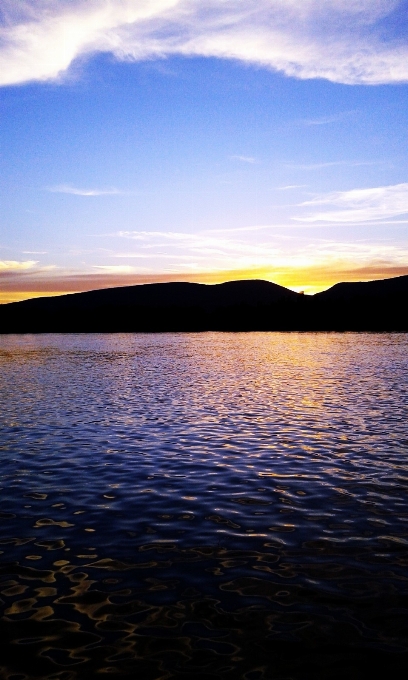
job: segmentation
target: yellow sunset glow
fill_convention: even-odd
[[[142,284],[185,281],[209,284],[215,284],[235,280],[261,279],[270,281],[295,291],[313,294],[329,288],[338,282],[375,280],[400,276],[408,274],[408,266],[402,266],[391,263],[377,263],[359,267],[342,261],[328,264],[292,267],[264,267],[190,273],[137,274],[115,273],[102,273],[76,276],[74,275],[37,277],[35,290],[30,290],[28,282],[22,281],[8,284],[8,290],[3,290],[0,294],[0,303],[4,304],[39,297],[47,297],[104,288]]]

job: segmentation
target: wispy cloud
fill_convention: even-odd
[[[301,207],[314,209],[311,214],[293,218],[305,222],[320,222],[318,221],[341,223],[365,222],[390,218],[401,215],[408,214],[408,183],[364,189],[357,189],[346,191],[323,194],[300,204]],[[326,206],[329,208],[315,211],[318,206]]]
[[[310,126],[319,126],[333,124],[342,121],[350,116],[356,112],[354,111],[345,111],[336,114],[315,118],[307,119],[303,119],[296,121],[297,125]]]
[[[93,266],[88,271],[62,270],[46,271],[33,267],[29,270],[16,270],[0,273],[1,283],[0,304],[42,295],[49,295],[119,286],[171,281],[194,281],[208,284],[231,280],[257,278],[270,280],[293,289],[313,293],[326,288],[339,281],[370,280],[408,274],[408,253],[406,249],[397,249],[394,245],[362,243],[350,247],[346,244],[321,241],[293,253],[281,253],[281,257],[270,259],[267,263],[245,267],[211,266],[203,267],[202,262],[192,260],[157,272],[147,268],[106,265]]]
[[[46,190],[53,193],[58,193],[69,194],[78,196],[91,197],[109,195],[121,195],[126,193],[122,191],[115,188],[97,189],[96,188],[92,189],[80,188],[71,186],[71,185],[62,184],[54,186],[48,187],[47,186]]]
[[[99,270],[107,274],[134,274],[138,271],[133,267],[129,265],[93,265],[93,269]]]
[[[276,229],[285,228],[286,224],[272,223],[274,224],[249,225],[240,227],[226,228],[219,228],[207,229],[203,232],[205,235],[224,234],[231,234],[241,232],[256,232],[264,230],[271,230]]]
[[[308,186],[309,185],[303,184],[292,184],[294,185],[289,185],[278,187],[277,186],[277,190],[282,191],[294,190],[295,189],[304,188]]]
[[[132,253],[132,257],[144,257],[148,256],[152,259],[166,259],[175,263],[189,260],[206,265],[221,266],[225,267],[226,262],[230,262],[232,267],[245,267],[266,262],[279,254],[279,249],[267,235],[254,241],[248,238],[238,237],[236,232],[229,238],[227,233],[211,232],[190,233],[178,232],[119,231],[111,236],[129,239],[137,243],[138,249]],[[119,257],[123,256],[120,252]]]
[[[37,263],[37,261],[33,260],[20,261],[10,260],[0,260],[0,275],[4,273],[26,271],[32,269]]]
[[[324,169],[326,168],[339,166],[352,167],[368,166],[377,165],[378,163],[374,161],[340,160],[334,161],[322,162],[306,164],[286,163],[284,167],[296,170],[311,170],[309,171]]]
[[[234,155],[230,157],[233,161],[234,160],[240,161],[246,163],[253,164],[257,163],[257,159],[253,157],[247,156],[238,155]]]
[[[270,68],[298,78],[324,78],[335,82],[369,84],[403,82],[408,81],[408,37],[392,33],[392,25],[405,11],[405,0],[334,0],[324,3],[318,0],[241,0],[230,2],[215,0],[75,0],[19,0],[2,0],[2,18],[0,60],[0,84],[9,85],[34,80],[46,80],[60,78],[77,58],[100,52],[111,52],[117,59],[134,60],[162,58],[175,54],[187,56],[202,56],[236,59]]]

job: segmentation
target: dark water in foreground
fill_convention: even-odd
[[[0,677],[15,680],[38,678],[57,680],[136,678],[143,680],[182,678],[235,680],[356,678],[372,676],[374,670],[394,678],[405,677],[408,658],[408,335],[388,334],[209,334],[0,336],[1,436],[0,590],[1,594]]]

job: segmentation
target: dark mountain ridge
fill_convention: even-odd
[[[256,280],[235,281],[213,285],[183,282],[148,284],[104,289],[52,297],[38,298],[0,305],[0,333],[76,332],[147,332],[219,330],[224,331],[279,330],[310,331],[408,331],[408,275],[394,278],[368,282],[340,283],[327,290],[312,296],[300,294],[268,281]]]
[[[261,280],[234,281],[213,285],[183,282],[167,283],[155,283],[95,290],[52,297],[36,298],[20,302],[6,304],[8,308],[16,306],[20,309],[27,309],[53,311],[60,309],[93,309],[107,305],[127,305],[160,307],[165,306],[177,306],[184,307],[198,304],[210,308],[235,304],[236,302],[252,304],[267,304],[283,298],[295,298],[298,294],[274,283]]]
[[[363,282],[344,282],[338,283],[326,290],[319,293],[314,296],[320,300],[351,300],[359,298],[382,298],[408,292],[408,276],[400,276],[393,278]]]

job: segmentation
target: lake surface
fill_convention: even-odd
[[[205,333],[201,334],[157,334],[0,336],[1,438],[0,484],[1,678],[65,680],[133,678],[148,680],[183,678],[231,680],[361,678],[376,669],[397,678],[408,666],[408,334]]]

